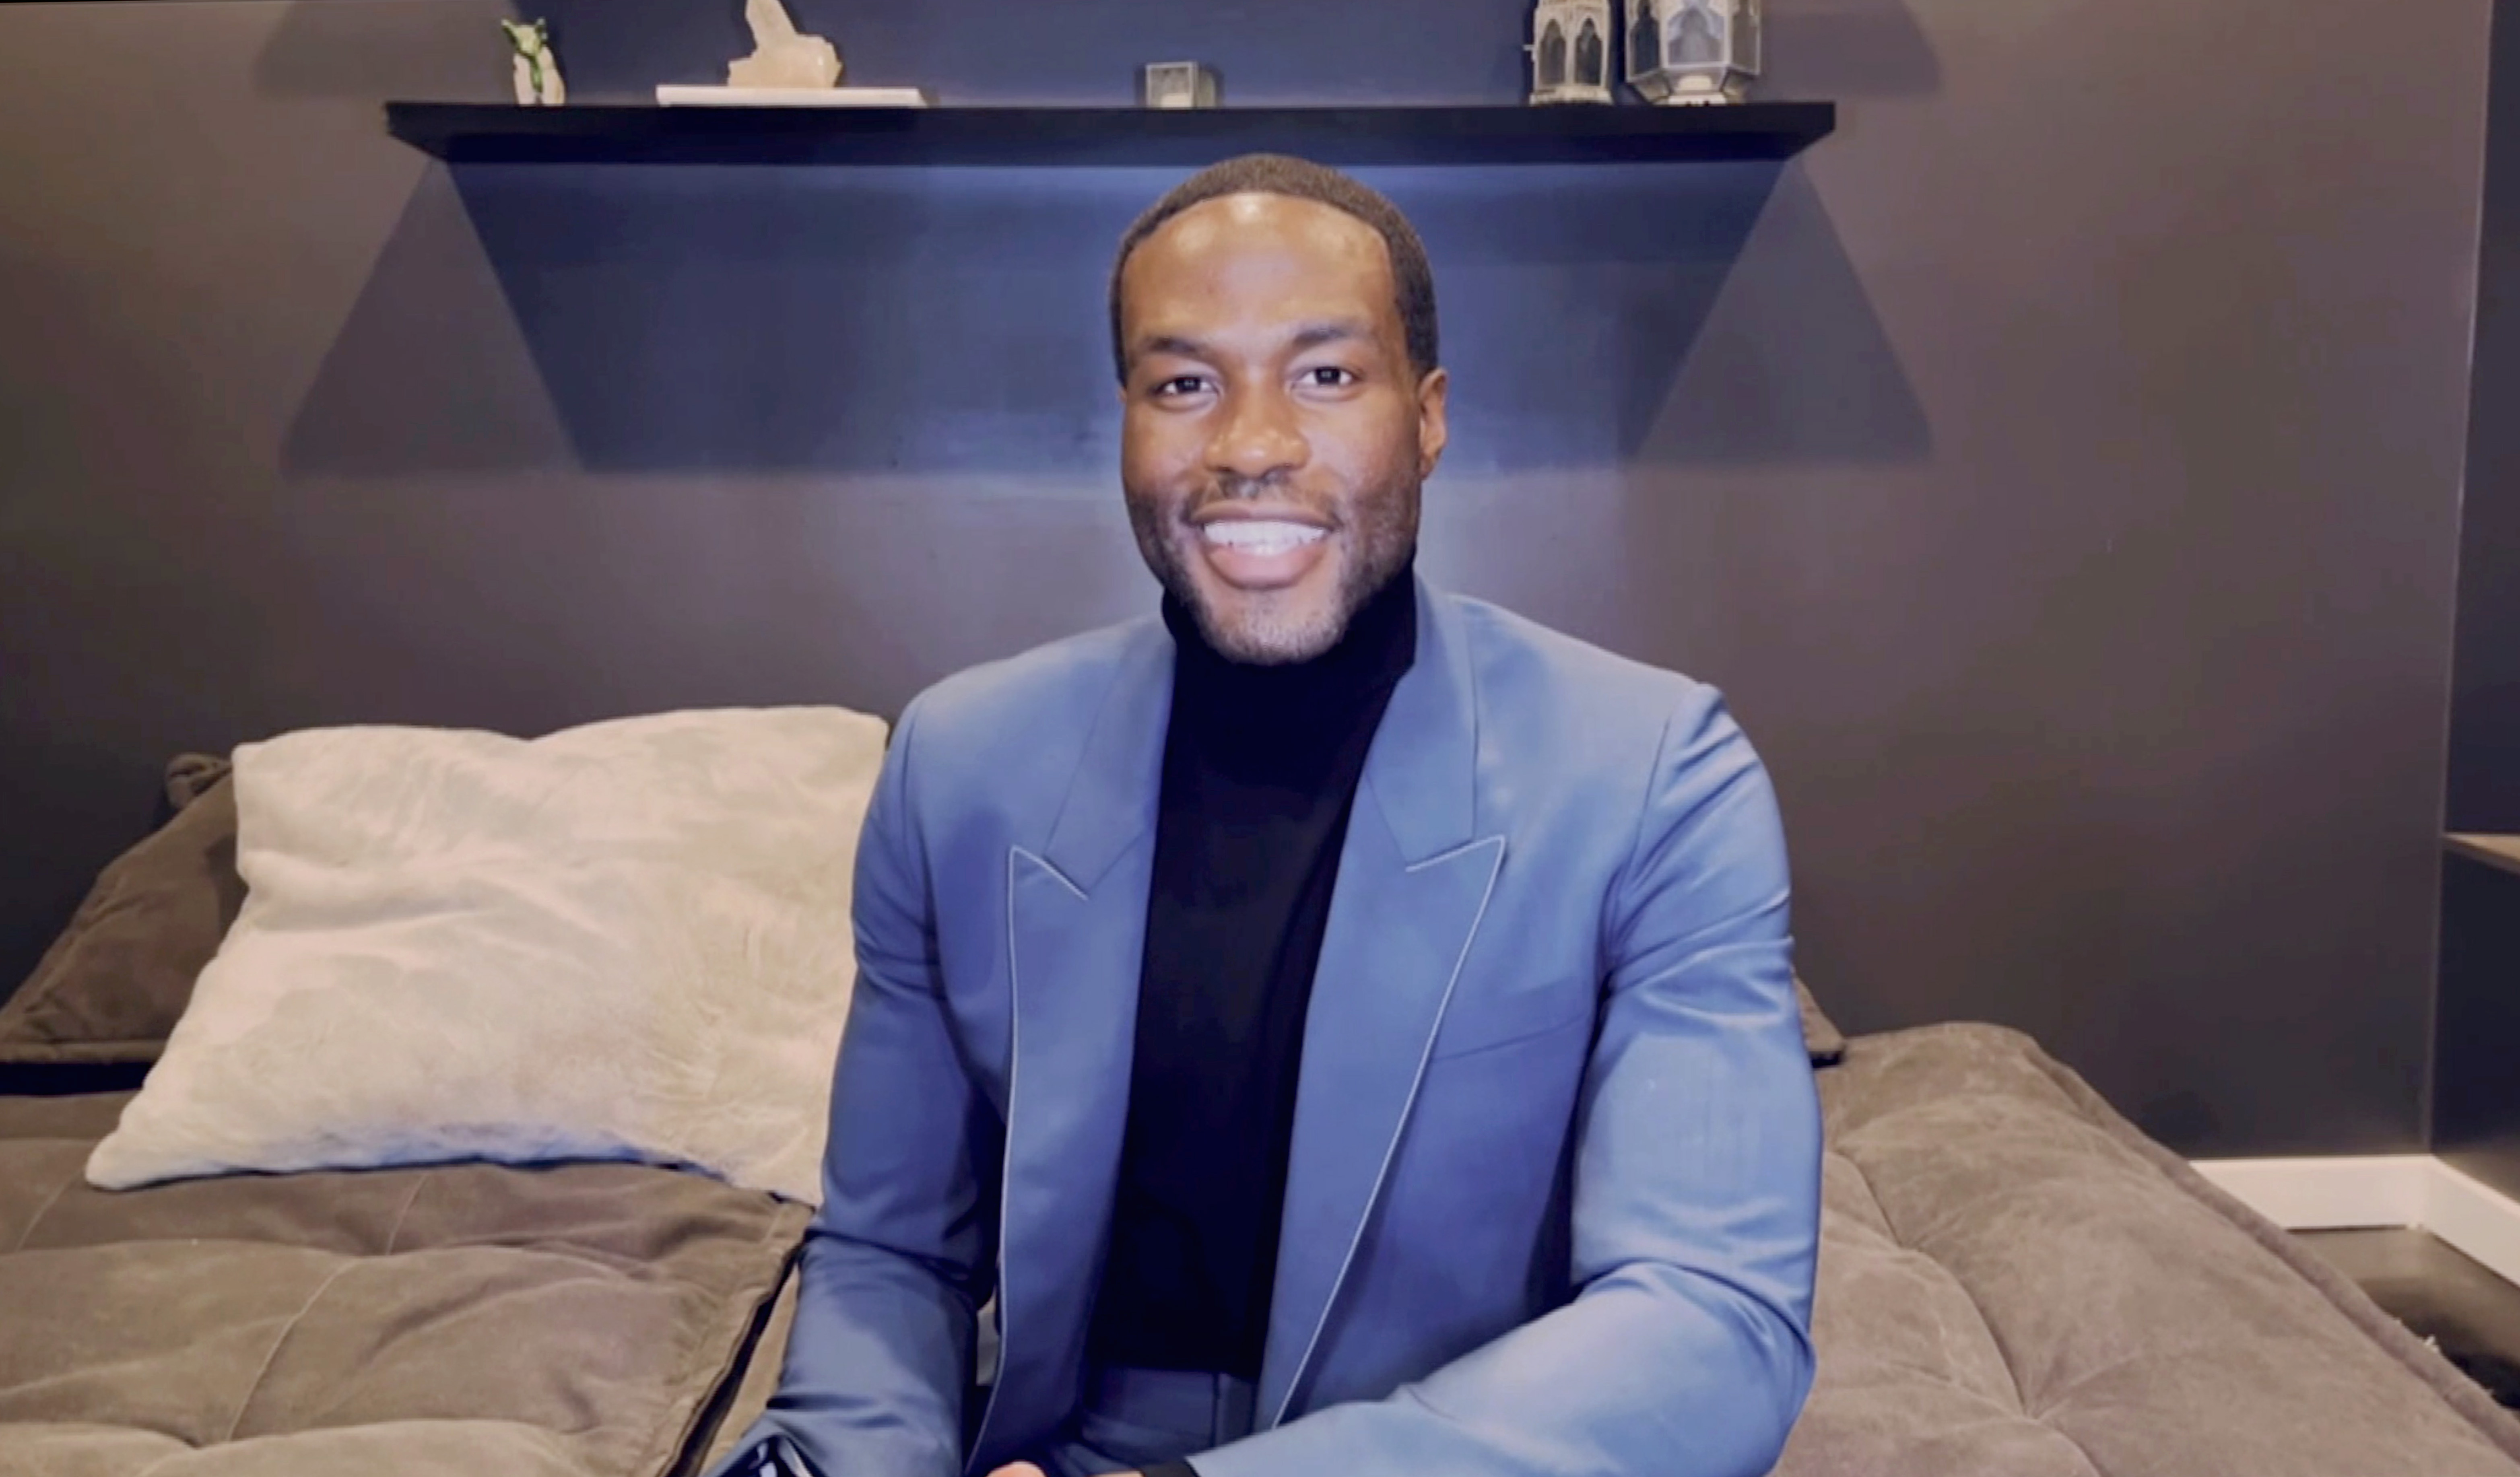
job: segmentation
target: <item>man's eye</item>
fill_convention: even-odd
[[[1357,382],[1358,378],[1351,370],[1335,366],[1321,366],[1304,372],[1305,382],[1312,387],[1333,388],[1346,386]]]
[[[1156,393],[1160,396],[1186,395],[1198,393],[1204,387],[1205,381],[1198,376],[1184,376],[1170,379],[1160,382],[1156,385]]]

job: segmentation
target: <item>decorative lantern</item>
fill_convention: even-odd
[[[1163,110],[1216,109],[1220,101],[1220,78],[1216,70],[1198,62],[1149,64],[1141,70],[1141,105],[1146,108]]]
[[[1609,0],[1539,0],[1532,22],[1532,41],[1528,48],[1533,62],[1533,85],[1529,101],[1536,105],[1567,103],[1612,103],[1610,51],[1615,32]]]
[[[1760,73],[1762,61],[1761,0],[1626,0],[1627,80],[1648,101],[1663,105],[1724,104],[1741,101],[1743,84]]]

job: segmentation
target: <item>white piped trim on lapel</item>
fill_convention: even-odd
[[[1060,871],[1036,854],[1019,845],[1010,847],[1006,873],[1006,952],[1009,988],[1008,1007],[1009,1056],[1006,1123],[1003,1130],[999,1186],[996,1303],[1000,1329],[1000,1365],[979,1423],[973,1428],[972,1455],[983,1446],[1008,1385],[1005,1351],[1011,1346],[1010,1260],[1011,1203],[1008,1187],[1012,1178],[1016,1135],[1013,1121],[1019,1100],[1021,1012],[1019,1008],[1020,978],[1017,962],[1015,901],[1018,863],[1029,862],[1082,901],[1088,895]]]
[[[1263,1430],[1282,1424],[1311,1366],[1386,1182],[1432,1055],[1439,1030],[1429,1030],[1418,1060],[1400,1117],[1379,1163],[1363,1214],[1359,1217],[1322,1308],[1274,1412],[1270,1413]],[[1435,1016],[1440,1026],[1493,896],[1505,850],[1506,836],[1499,834],[1476,840],[1410,865],[1403,870],[1411,873],[1426,871],[1482,848],[1493,848],[1488,875],[1476,910],[1448,977]]]

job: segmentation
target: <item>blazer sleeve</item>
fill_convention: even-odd
[[[857,852],[852,904],[858,973],[836,1068],[825,1163],[825,1197],[801,1252],[799,1300],[781,1381],[766,1412],[735,1450],[747,1454],[769,1437],[784,1435],[823,1477],[959,1477],[965,1463],[965,1401],[972,1383],[976,1310],[990,1295],[996,1249],[1000,1124],[966,1065],[943,1000],[927,860],[916,802],[919,702],[905,713],[880,774]]]
[[[1821,1121],[1791,977],[1786,849],[1766,771],[1711,689],[1692,688],[1667,725],[1629,857],[1604,903],[1605,1001],[1577,1116],[1572,1214],[1573,1300],[1379,1401],[1335,1406],[1192,1458],[1200,1477],[1410,1477],[1436,1471],[1465,1477],[1755,1477],[1771,1470],[1807,1395],[1815,1365],[1808,1335],[1819,1225]]]

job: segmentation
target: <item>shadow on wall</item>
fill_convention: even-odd
[[[1766,17],[1768,75],[1762,91],[1784,97],[1845,100],[1927,96],[1941,91],[1942,67],[1927,37],[1902,0],[1789,0],[1772,5]]]
[[[531,470],[1021,472],[1107,468],[1117,445],[1102,299],[1112,245],[1133,216],[1179,176],[1162,170],[872,170],[485,166],[426,174],[292,425],[284,466],[297,475]],[[1450,465],[1463,470],[1914,461],[1929,448],[1924,419],[1820,201],[1799,167],[1744,164],[1364,171],[1417,219],[1439,267],[1460,428]],[[945,102],[1125,103],[1137,64],[1181,54],[1218,62],[1236,102],[1508,102],[1520,96],[1526,0],[1358,8],[1342,0],[1229,0],[1192,12],[1144,0],[1087,0],[1050,10],[964,0],[899,8],[861,0],[787,0],[801,24],[839,40],[856,80],[929,84]],[[748,45],[738,0],[449,0],[432,3],[292,6],[256,64],[256,85],[275,96],[504,98],[508,79],[495,20],[521,11],[551,18],[576,100],[645,101],[656,80],[706,80]],[[1816,0],[1778,18],[1771,93],[1814,97],[1930,92],[1941,83],[1936,58],[1902,0]]]
[[[1180,176],[1165,169],[838,169],[511,165],[429,171],[415,195],[292,426],[284,462],[293,475],[516,470],[1017,472],[1109,468],[1118,427],[1104,293],[1114,246],[1133,216]],[[1799,170],[1764,164],[1363,170],[1416,220],[1438,265],[1459,430],[1451,465],[1472,472],[1657,464],[1914,461],[1928,450],[1925,421],[1820,201]],[[1750,242],[1770,259],[1738,271]]]

